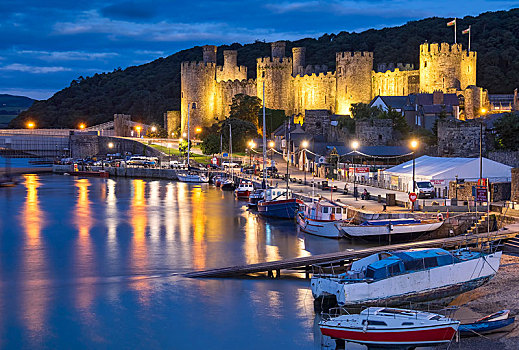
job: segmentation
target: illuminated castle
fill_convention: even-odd
[[[181,67],[181,130],[186,130],[188,104],[196,103],[196,108],[190,111],[190,126],[211,126],[215,121],[224,119],[229,113],[232,98],[237,94],[241,93],[262,98],[264,86],[266,107],[285,110],[286,115],[304,114],[305,110],[324,109],[336,114],[349,115],[351,104],[360,102],[368,103],[376,96],[400,96],[416,93],[430,93],[437,91],[462,94],[467,118],[474,117],[474,111],[482,105],[485,98],[485,91],[476,87],[476,52],[463,51],[461,44],[421,44],[420,49],[420,66],[417,71],[410,64],[379,65],[377,71],[373,70],[373,52],[340,52],[336,54],[336,71],[329,71],[326,65],[305,65],[305,47],[293,47],[291,57],[285,57],[285,42],[273,42],[271,46],[271,57],[257,58],[257,79],[247,79],[247,67],[237,65],[237,51],[224,50],[224,66],[216,66],[216,46],[208,45],[203,47],[203,62],[182,62]]]

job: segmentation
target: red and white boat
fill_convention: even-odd
[[[369,346],[412,348],[416,346],[432,346],[450,342],[458,329],[460,322],[439,314],[406,309],[378,307],[371,307],[363,310],[360,314],[348,314],[335,317],[327,316],[319,323],[321,334],[337,339],[363,344]]]
[[[239,199],[248,200],[250,195],[250,194],[254,192],[254,187],[252,182],[250,181],[246,181],[242,180],[239,185],[235,190],[235,194],[238,200]]]

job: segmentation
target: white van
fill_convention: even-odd
[[[148,163],[148,158],[143,156],[132,156],[127,162],[128,165],[144,165],[147,161]]]
[[[415,190],[416,193],[418,198],[434,198],[435,196],[435,189],[431,182],[429,181],[416,181],[416,185]],[[413,181],[409,182],[408,193],[413,192],[412,182]]]

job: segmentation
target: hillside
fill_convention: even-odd
[[[35,100],[24,96],[17,96],[6,94],[0,94],[0,127],[2,128],[7,127],[10,121],[16,117],[20,112],[28,109],[32,105]]]
[[[48,100],[35,102],[32,107],[11,122],[10,127],[22,127],[25,119],[34,118],[40,127],[74,127],[81,120],[91,125],[111,120],[114,113],[131,114],[135,121],[162,123],[163,113],[168,110],[178,110],[180,106],[180,65],[182,61],[201,60],[202,54],[201,47],[195,47],[143,65],[120,69],[86,78],[80,77]],[[307,38],[287,43],[287,55],[296,46],[306,46],[306,64],[326,64],[333,70],[335,65],[335,53],[341,51],[374,51],[375,65],[384,62],[400,62],[418,64],[419,45],[424,42],[453,42],[453,27],[446,27],[447,19],[434,17],[408,23],[402,26],[354,33],[343,32],[336,34],[326,34],[316,39]],[[461,30],[472,24],[472,49],[478,52],[477,83],[492,93],[511,93],[519,84],[519,8],[510,11],[488,12],[475,17],[469,16],[458,20],[458,39],[466,47],[467,37],[461,35]],[[222,49],[238,49],[238,63],[248,67],[249,77],[255,77],[256,57],[270,56],[270,45],[261,41],[246,45],[236,44],[220,46],[218,50],[218,65],[223,63]]]

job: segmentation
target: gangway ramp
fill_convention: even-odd
[[[266,273],[270,277],[274,277],[274,270],[277,278],[282,270],[305,270],[308,277],[313,265],[331,262],[351,261],[365,257],[380,252],[409,249],[441,247],[446,248],[451,248],[468,245],[480,245],[487,242],[496,241],[502,241],[515,237],[519,232],[519,224],[513,224],[501,230],[493,232],[459,236],[446,238],[423,241],[381,246],[357,250],[350,250],[296,258],[246,265],[234,266],[191,272],[184,274],[185,277],[192,278],[213,278],[236,277],[252,274],[261,273]]]

